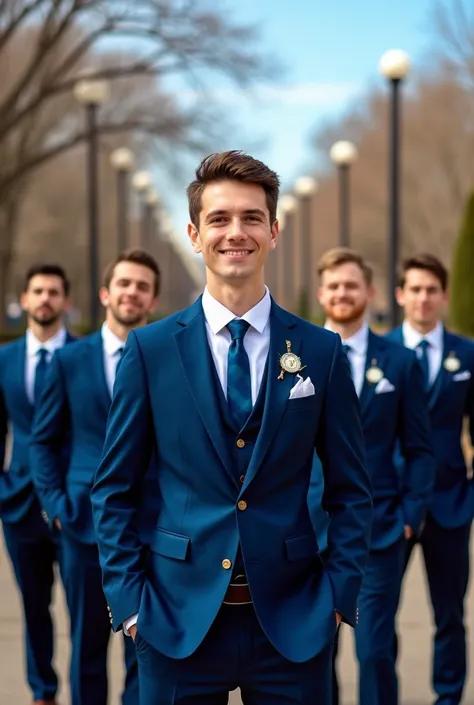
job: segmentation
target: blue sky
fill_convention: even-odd
[[[274,54],[285,67],[285,73],[271,85],[257,85],[254,97],[248,99],[228,84],[222,95],[222,99],[248,139],[241,137],[237,144],[231,136],[218,149],[238,148],[252,150],[253,155],[265,161],[281,175],[283,189],[290,188],[296,177],[316,166],[310,147],[310,136],[317,126],[342,111],[373,83],[382,81],[378,73],[378,60],[386,49],[398,48],[407,51],[415,64],[427,49],[430,41],[429,17],[436,0],[399,0],[389,3],[382,0],[258,0],[240,0],[233,4],[232,17],[244,23],[258,23],[261,27],[261,47],[266,54]],[[171,186],[163,174],[157,173],[157,185],[168,208],[177,233],[184,238],[187,217],[184,188],[193,175],[194,160],[190,164],[188,173],[184,174],[182,187]]]

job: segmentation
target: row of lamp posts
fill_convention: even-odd
[[[99,154],[97,112],[109,97],[109,87],[107,82],[101,79],[91,77],[94,72],[87,70],[74,86],[74,96],[79,103],[84,106],[86,118],[87,160],[88,242],[90,298],[90,324],[93,329],[97,327],[99,320],[99,302],[97,296],[99,285],[99,178],[98,160]],[[113,151],[109,159],[117,175],[117,248],[119,252],[125,249],[129,242],[129,177],[134,165],[134,155],[130,149],[122,147]],[[133,174],[132,183],[140,198],[141,216],[141,246],[150,247],[153,236],[156,232],[155,213],[159,205],[159,198],[153,188],[151,175],[143,170]]]
[[[400,88],[410,69],[410,61],[408,55],[400,50],[388,50],[382,57],[379,63],[379,71],[388,79],[390,87],[389,132],[389,175],[388,183],[389,191],[388,238],[389,242],[388,255],[388,281],[389,321],[391,328],[395,327],[398,321],[398,308],[395,296],[400,239]],[[350,141],[342,140],[334,143],[330,150],[330,157],[338,172],[339,245],[343,247],[350,246],[350,178],[351,168],[358,156],[357,147]],[[297,180],[295,187],[295,193],[300,202],[301,262],[302,291],[308,296],[311,278],[311,199],[317,191],[317,182],[310,177],[304,176]],[[294,213],[298,206],[298,201],[292,194],[286,194],[281,198],[280,211],[283,217],[286,236],[285,240],[290,240],[289,247],[284,247],[285,271],[291,271],[290,260],[292,256],[291,241],[294,235]],[[289,291],[289,282],[282,280],[281,285],[282,291]]]

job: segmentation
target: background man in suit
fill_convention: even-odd
[[[107,652],[111,629],[101,578],[90,500],[90,491],[101,456],[116,370],[129,331],[145,325],[157,302],[160,275],[157,263],[145,250],[124,251],[107,269],[99,296],[106,312],[104,324],[100,330],[55,355],[49,369],[41,404],[37,411],[32,434],[32,466],[34,480],[42,503],[51,519],[62,528],[63,575],[71,621],[72,645],[70,680],[72,705],[107,705]],[[138,701],[138,678],[135,648],[128,638],[125,645],[126,681],[122,699],[123,705],[136,705]],[[71,458],[67,470],[58,460],[64,440],[70,437]],[[146,542],[145,520],[149,519],[145,504],[141,507],[140,526],[142,541]]]
[[[359,598],[360,619],[355,631],[356,649],[359,665],[359,701],[361,705],[398,705],[398,683],[392,646],[393,642],[407,540],[418,533],[427,510],[434,479],[434,461],[430,435],[428,410],[424,396],[422,373],[415,354],[373,333],[366,322],[367,309],[374,295],[372,269],[357,252],[344,248],[336,248],[325,253],[317,265],[320,279],[319,300],[326,316],[326,327],[340,335],[351,367],[355,388],[360,401],[368,470],[372,481],[374,510],[369,559]],[[394,448],[399,445],[405,461],[404,472],[401,479],[393,460]]]
[[[0,511],[5,542],[21,594],[25,625],[27,680],[33,694],[34,703],[49,705],[55,702],[58,680],[52,665],[53,651],[53,627],[50,612],[55,563],[60,557],[58,535],[46,522],[32,482],[29,456],[31,428],[35,406],[41,394],[46,371],[54,351],[75,339],[64,328],[63,316],[69,305],[69,283],[63,268],[53,264],[33,266],[27,273],[21,304],[27,315],[28,328],[26,335],[0,348],[0,401],[1,457],[3,465],[8,423],[11,427],[13,439],[11,459],[8,471],[0,472]],[[60,457],[57,462],[66,462],[66,457]]]
[[[423,552],[436,628],[434,643],[433,686],[437,696],[436,705],[460,705],[466,674],[466,652],[464,618],[464,601],[469,575],[469,543],[473,509],[473,480],[468,477],[461,442],[463,419],[468,418],[471,437],[474,438],[474,342],[445,330],[442,323],[442,313],[447,299],[448,273],[440,261],[428,254],[421,254],[404,261],[397,298],[405,313],[403,325],[389,334],[390,338],[416,351],[423,369],[431,419],[432,437],[436,459],[436,474],[433,498],[421,536],[412,538],[407,547],[406,566],[417,539]]]
[[[204,295],[187,310],[129,335],[116,382],[102,460],[92,492],[93,510],[106,592],[116,630],[124,626],[134,637],[138,655],[141,705],[193,704],[220,705],[228,702],[228,692],[240,686],[245,704],[330,704],[332,643],[339,620],[355,624],[357,598],[366,559],[372,512],[369,480],[364,465],[363,441],[356,397],[339,337],[285,312],[272,301],[264,283],[264,264],[278,237],[276,215],[279,181],[275,172],[246,154],[233,151],[206,157],[188,189],[191,223],[187,229],[194,251],[203,255],[208,281]],[[155,449],[158,457],[158,481],[161,503],[148,562],[144,562],[133,518],[139,509],[135,491]],[[321,457],[325,476],[324,504],[331,517],[327,567],[321,563],[306,501],[314,447]]]

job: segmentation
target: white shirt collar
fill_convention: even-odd
[[[61,327],[51,338],[44,342],[38,340],[31,329],[27,329],[26,334],[26,343],[27,355],[30,357],[35,357],[40,349],[46,349],[51,355],[58,349],[64,346],[67,336],[67,332],[65,327]]]
[[[203,293],[202,300],[202,306],[206,320],[210,327],[213,334],[215,335],[228,325],[228,323],[236,318],[235,314],[229,310],[219,302],[211,295],[206,287]],[[241,318],[249,323],[254,329],[260,333],[264,331],[269,319],[271,308],[271,299],[269,291],[265,286],[265,295],[254,307],[244,314]]]
[[[109,357],[113,357],[117,355],[118,351],[124,347],[125,342],[121,339],[114,333],[111,330],[108,326],[106,322],[104,322],[101,329],[101,333],[105,352]]]
[[[405,320],[402,325],[403,338],[406,346],[411,349],[415,349],[423,339],[427,341],[432,348],[442,351],[443,347],[443,341],[444,331],[442,323],[438,322],[434,329],[433,329],[428,333],[424,335],[414,329],[409,322]]]
[[[369,330],[368,324],[364,323],[360,329],[353,335],[346,339],[342,339],[343,344],[347,345],[357,354],[362,355],[366,355],[368,346]],[[329,330],[333,330],[330,325],[327,321],[324,327]]]

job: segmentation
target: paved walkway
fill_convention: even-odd
[[[430,641],[432,630],[426,592],[422,574],[420,557],[417,553],[405,585],[405,596],[399,620],[400,628],[403,641],[400,668],[403,705],[430,705],[433,701],[430,689]],[[9,563],[1,547],[0,555],[0,705],[30,705],[29,693],[23,683],[23,659],[21,633],[21,623],[17,593],[13,585]],[[343,692],[343,705],[356,705],[356,672],[353,654],[353,641],[350,629],[345,627],[341,647],[340,670]],[[62,592],[58,588],[55,609],[58,639],[57,661],[63,684],[67,683],[67,667],[69,652],[66,617]],[[121,659],[121,637],[113,636],[110,657],[111,687],[110,705],[120,705],[119,696],[122,676]],[[474,589],[471,585],[468,602],[467,625],[471,623],[474,613]],[[474,703],[474,675],[469,682],[464,702],[468,705]],[[63,686],[60,697],[60,705],[69,705],[67,689]],[[230,700],[233,705],[241,703],[237,693],[233,693]],[[470,641],[471,653],[474,653],[474,638],[471,630]]]

